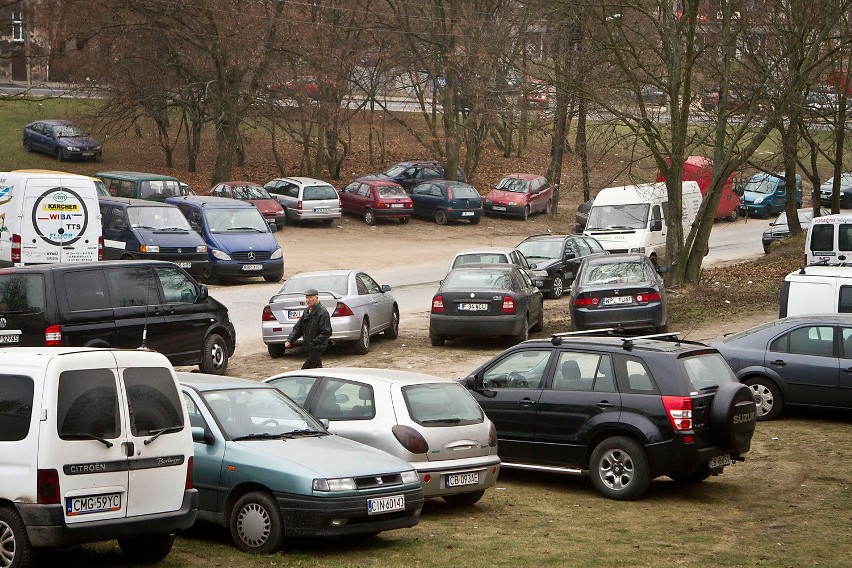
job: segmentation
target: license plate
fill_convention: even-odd
[[[192,267],[192,263],[190,262],[177,262],[178,266],[182,268],[188,269]]]
[[[20,339],[20,333],[6,333],[1,335],[0,336],[0,344],[4,344],[19,343]]]
[[[288,310],[287,315],[288,319],[297,319],[299,318],[301,314],[301,310]]]
[[[94,152],[82,152],[81,155],[85,157],[89,157],[94,155]]]
[[[66,516],[73,516],[112,511],[117,511],[121,509],[121,493],[110,493],[110,494],[76,497],[66,499]]]
[[[726,454],[726,455],[717,456],[710,459],[709,466],[711,469],[726,466],[731,464],[730,455]]]
[[[487,311],[488,307],[488,303],[461,303],[456,307],[460,311]]]
[[[326,213],[330,212],[330,207],[317,207],[312,210],[316,213]]]
[[[242,265],[241,270],[246,271],[255,271],[262,270],[262,265],[258,264],[244,264],[246,265]]]
[[[474,216],[474,212],[472,211],[466,211],[461,213],[461,215],[465,217],[470,216]]]
[[[504,206],[493,206],[493,210],[498,211],[505,211],[508,209]]]
[[[604,305],[610,305],[627,304],[632,303],[632,296],[617,296],[615,297],[607,297],[603,298],[601,304]]]
[[[369,515],[387,513],[406,509],[405,508],[405,504],[404,495],[397,495],[399,496],[382,497],[384,498],[367,499],[367,510]]]
[[[446,487],[453,487],[471,485],[475,485],[479,483],[479,472],[472,472],[474,473],[452,474],[446,476]]]
[[[404,206],[404,204],[398,203],[394,203],[396,204],[391,204],[391,207],[394,208],[403,208]]]

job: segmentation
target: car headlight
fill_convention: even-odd
[[[156,245],[140,245],[139,249],[141,253],[159,253],[160,249],[160,247]]]
[[[760,204],[763,202],[764,198],[762,197],[758,197],[757,199],[756,197],[753,203],[756,204]]]
[[[546,278],[548,276],[548,272],[545,270],[540,270],[535,272],[535,275],[538,277]]]
[[[401,473],[401,479],[403,483],[419,483],[420,479],[418,473],[414,470],[408,470]]]
[[[210,253],[211,253],[213,257],[219,260],[228,261],[232,260],[230,256],[226,253],[220,250],[216,249],[210,249]]]
[[[93,150],[100,150],[102,149],[101,145],[98,145],[94,147]]]
[[[330,492],[349,491],[353,491],[357,489],[356,481],[352,478],[346,478],[330,479],[318,478],[313,480],[312,487],[314,491]]]
[[[517,204],[517,203],[513,201],[508,203],[509,206],[516,206]]]
[[[77,147],[69,146],[65,148],[67,149],[65,150],[70,151],[79,151],[79,148]]]
[[[205,245],[200,245],[195,248],[197,253],[206,253],[207,251],[207,246]]]
[[[640,253],[644,254],[646,249],[644,248],[646,247],[637,247],[635,248],[630,248],[629,251],[631,253]]]
[[[278,259],[283,257],[283,252],[281,248],[279,247],[274,251],[270,257],[270,259]]]

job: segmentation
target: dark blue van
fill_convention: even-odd
[[[277,282],[283,278],[284,270],[283,252],[265,219],[258,209],[250,203],[234,199],[208,196],[185,196],[167,198],[166,203],[176,205],[189,221],[191,227],[199,233],[207,244],[209,269],[204,278],[210,282],[222,277],[229,278],[251,276],[262,276],[267,282]]]
[[[191,227],[185,218],[175,206],[147,200],[113,197],[109,198],[99,197],[104,245],[104,259],[136,259],[172,261],[195,277],[201,276],[208,271],[207,247],[203,239]]]

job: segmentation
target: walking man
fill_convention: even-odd
[[[307,307],[292,330],[284,344],[285,348],[290,348],[294,342],[303,336],[303,342],[307,353],[307,357],[301,369],[322,368],[321,356],[326,349],[332,333],[329,313],[325,307],[319,302],[317,289],[307,289],[305,293]]]

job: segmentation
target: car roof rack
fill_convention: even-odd
[[[636,340],[661,339],[672,339],[678,343],[681,341],[679,337],[680,333],[678,332],[667,332],[665,333],[661,333],[636,336],[622,339],[622,345],[625,350],[630,350]]]
[[[617,331],[615,328],[601,328],[603,329],[598,329],[578,331],[555,333],[551,335],[551,343],[554,345],[561,345],[563,337],[580,336],[585,336],[605,334],[611,334]]]

